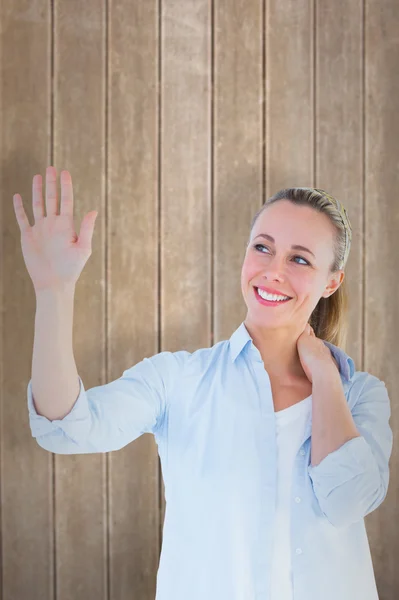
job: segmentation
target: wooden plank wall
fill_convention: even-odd
[[[239,0],[87,1],[2,0],[0,9],[1,119],[1,268],[1,600],[121,600],[154,598],[164,515],[164,490],[155,440],[147,433],[117,453],[72,456],[54,455],[41,449],[30,436],[25,392],[31,373],[35,303],[34,291],[22,257],[19,232],[12,204],[13,193],[20,193],[32,225],[31,188],[34,173],[45,175],[47,165],[69,170],[73,180],[77,229],[88,210],[99,210],[93,238],[93,252],[79,280],[75,298],[74,355],[86,389],[119,378],[124,369],[162,350],[198,349],[228,338],[247,314],[240,290],[240,271],[252,217],[265,199],[284,186],[299,185],[323,187],[345,202],[355,234],[346,274],[350,290],[350,330],[347,350],[359,370],[367,370],[385,381],[391,396],[393,430],[396,435],[399,378],[397,365],[399,220],[398,198],[399,3],[395,0]],[[382,506],[366,518],[380,600],[393,600],[399,596],[398,550],[398,453],[393,451],[389,494]]]

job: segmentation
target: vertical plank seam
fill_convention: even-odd
[[[4,450],[3,435],[1,435],[0,442],[1,447],[0,450],[0,525],[1,529],[0,540],[0,597],[4,598],[4,584],[3,543],[4,528],[3,507],[4,496],[3,491],[3,470]],[[4,414],[3,410],[4,402],[5,383],[4,370],[4,357],[3,334],[0,337],[0,371],[1,385],[0,422],[3,427],[4,420]],[[5,270],[3,269],[0,279],[0,321],[1,331],[4,332],[5,298],[4,290]],[[0,252],[0,256],[5,256],[5,244],[4,239],[5,223],[3,207],[3,203],[0,203],[0,223],[1,229]],[[3,113],[4,109],[2,103],[2,94],[0,94],[0,131],[4,131],[3,126]],[[3,41],[3,26],[2,28],[3,5],[0,5],[0,40]],[[2,44],[0,44],[0,68],[2,69],[3,65]],[[0,141],[3,142],[3,136]],[[3,268],[3,264],[0,266]]]
[[[51,538],[49,552],[49,586],[52,591],[53,600],[57,599],[57,572],[56,565],[57,555],[56,516],[56,473],[57,461],[55,453],[50,454],[50,469],[51,491],[49,495],[50,508],[49,513],[49,526]],[[50,42],[50,75],[51,79],[50,86],[50,165],[54,165],[54,65],[55,43],[55,11],[54,0],[50,0],[50,30],[49,34]]]
[[[157,7],[158,15],[157,24],[158,26],[156,39],[157,39],[158,62],[156,99],[157,103],[157,122],[158,128],[157,135],[158,167],[157,178],[157,219],[156,228],[158,245],[157,248],[158,255],[157,272],[158,283],[157,296],[157,351],[162,352],[162,330],[163,326],[162,319],[162,266],[161,262],[162,258],[162,245],[161,241],[162,231],[162,225],[161,220],[162,216],[161,195],[161,172],[162,150],[161,146],[162,136],[162,121],[161,108],[162,104],[161,100],[162,50],[162,1],[158,0]],[[163,522],[162,515],[162,498],[163,494],[162,485],[162,473],[160,461],[160,457],[158,455],[158,559],[159,561],[162,545]]]
[[[259,208],[260,210],[266,199],[266,195],[268,194],[267,181],[267,156],[267,119],[268,115],[267,108],[267,88],[266,84],[267,74],[267,46],[266,33],[268,9],[268,0],[263,0],[262,5],[262,75],[262,88],[261,119],[262,136],[261,145],[262,176],[261,185],[261,194]]]
[[[108,146],[109,140],[109,67],[108,63],[110,54],[109,49],[109,19],[110,9],[108,0],[105,0],[105,32],[104,30],[105,39],[103,44],[104,52],[103,58],[105,71],[104,76],[104,100],[105,104],[104,111],[104,189],[105,221],[104,235],[105,241],[105,250],[103,276],[105,283],[103,290],[104,305],[103,354],[102,353],[104,363],[102,370],[106,377],[106,381],[110,381],[109,364],[109,290],[108,274],[109,254],[108,234],[109,228],[109,202],[108,185],[109,171],[108,156],[109,150]],[[110,550],[111,528],[110,489],[110,475],[112,467],[112,460],[109,452],[102,455],[102,468],[103,484],[105,487],[105,520],[104,518],[105,527],[104,538],[105,544],[104,587],[106,600],[111,600],[111,571]]]
[[[210,329],[210,346],[213,346],[215,342],[215,303],[214,299],[215,287],[215,265],[214,267],[215,258],[214,254],[215,250],[215,214],[214,171],[215,167],[214,163],[215,125],[215,35],[215,0],[210,0],[210,13],[211,17],[210,30],[210,76],[211,80],[210,85],[210,130],[209,151],[210,155],[209,159],[210,179],[210,258]]]
[[[2,428],[0,442],[1,446],[0,451],[0,523],[1,530],[0,539],[0,598],[4,598],[4,586],[3,543],[4,528],[3,509],[4,494],[3,493],[3,482],[4,484],[3,474],[4,446],[3,427]],[[4,402],[5,382],[4,371],[4,357],[3,334],[0,337],[0,367],[1,389],[0,416],[0,422],[2,426],[4,422],[4,414],[3,410]],[[0,321],[1,331],[4,332],[5,298],[4,289],[5,271],[3,268],[0,280]],[[5,223],[3,207],[3,203],[0,203],[0,223],[1,229],[0,252],[0,256],[5,256],[5,244],[4,239]],[[0,94],[0,131],[4,131],[3,126],[3,115],[2,94]],[[4,6],[0,5],[0,40],[3,40],[3,29],[2,25],[3,7]],[[0,68],[2,69],[3,65],[2,44],[0,44]],[[3,136],[0,141],[3,142]]]
[[[361,188],[362,192],[362,242],[361,246],[362,262],[362,291],[361,300],[362,304],[361,311],[362,318],[361,329],[361,370],[365,370],[365,363],[366,359],[365,352],[366,330],[366,297],[367,276],[366,269],[366,243],[365,245],[367,223],[366,222],[366,13],[366,1],[362,0],[362,48],[361,52],[362,70],[362,91],[361,95],[362,131],[362,184]]]
[[[4,481],[3,476],[4,445],[3,430],[0,440],[0,510],[0,525],[1,529],[0,540],[0,598],[4,598],[4,584],[3,545],[4,526],[3,511],[3,503],[4,499],[3,488]],[[0,416],[0,422],[3,427],[4,419],[4,414],[3,410],[5,386],[4,367],[4,358],[3,335],[0,335],[0,367],[1,389]],[[4,332],[5,298],[4,290],[5,270],[3,269],[0,281],[0,321],[1,331]],[[1,234],[0,247],[0,256],[5,256],[5,244],[4,239],[5,223],[3,207],[3,203],[0,203],[0,218]],[[0,131],[4,131],[3,126],[3,115],[2,94],[0,94]],[[3,35],[2,18],[4,8],[0,4],[0,40],[3,40]],[[3,65],[2,44],[0,44],[0,68],[2,69]],[[0,141],[3,142],[3,136]],[[3,264],[0,266],[3,268]]]
[[[318,179],[317,145],[317,66],[317,39],[318,41],[317,32],[317,0],[313,0],[311,7],[313,8],[311,17],[313,20],[313,37],[310,42],[314,45],[311,49],[312,53],[312,64],[310,72],[311,86],[311,91],[313,95],[312,103],[313,113],[311,116],[311,121],[313,128],[313,157],[311,179],[315,187],[318,187],[319,180]]]

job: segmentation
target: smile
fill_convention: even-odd
[[[293,298],[288,298],[284,300],[274,300],[276,301],[266,299],[261,296],[260,295],[257,288],[255,287],[254,286],[255,295],[258,301],[262,304],[266,306],[277,306],[281,304],[285,304]]]

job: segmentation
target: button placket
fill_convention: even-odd
[[[299,508],[293,507],[294,521],[292,524],[294,527],[294,523],[300,523],[299,531],[298,528],[293,528],[292,533],[291,531],[292,536],[291,540],[293,544],[303,541],[303,533],[302,526],[303,520],[301,517],[300,512],[301,510],[299,506],[297,507]],[[295,504],[299,505],[302,501],[302,496],[295,495],[295,491],[296,492],[304,491],[299,487],[292,489],[292,497]],[[302,547],[295,548],[295,555],[302,555],[303,551]],[[301,447],[299,454],[303,456],[307,452]],[[300,469],[302,464],[302,460],[299,460],[296,468]]]

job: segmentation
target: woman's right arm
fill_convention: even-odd
[[[93,211],[85,215],[78,236],[74,223],[74,201],[72,180],[69,171],[61,171],[61,201],[58,200],[56,168],[49,166],[46,170],[46,200],[44,204],[42,175],[38,174],[33,177],[32,186],[32,206],[35,225],[30,225],[19,194],[14,194],[14,208],[21,235],[21,244],[23,256],[36,293],[36,309],[34,343],[32,366],[32,384],[37,412],[51,420],[61,419],[71,411],[79,393],[79,380],[72,349],[73,315],[73,306],[75,285],[92,251],[91,245],[97,211]]]
[[[73,309],[75,285],[92,251],[91,244],[97,210],[84,215],[79,236],[75,229],[73,215],[74,202],[72,180],[68,171],[61,171],[61,202],[58,206],[55,168],[50,166],[46,171],[46,204],[44,204],[41,175],[35,175],[32,184],[32,199],[34,226],[30,225],[19,194],[14,194],[14,207],[21,234],[21,244],[26,266],[33,283],[37,300],[32,368],[32,379],[28,382],[27,396],[31,434],[42,448],[58,454],[77,454],[114,451],[123,447],[144,433],[156,433],[164,420],[170,392],[181,371],[182,362],[188,353],[184,351],[177,353],[163,352],[150,358],[146,358],[123,373],[121,377],[113,382],[86,390],[78,374],[73,354]]]
[[[62,290],[50,289],[37,292],[36,297],[36,308],[32,368],[32,384],[33,400],[37,413],[52,421],[62,419],[70,412],[79,395],[80,387],[79,378],[73,352],[73,315],[75,286],[71,285]]]

